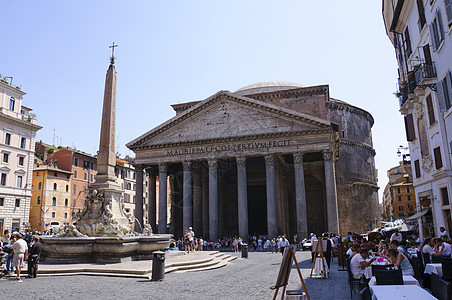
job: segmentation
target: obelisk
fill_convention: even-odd
[[[90,195],[87,199],[88,206],[84,210],[85,214],[81,217],[80,222],[92,231],[97,230],[97,232],[112,232],[113,235],[116,228],[120,228],[122,233],[133,231],[133,218],[125,211],[123,203],[123,191],[116,182],[117,178],[115,174],[116,159],[115,148],[116,99],[116,82],[117,80],[115,66],[114,48],[118,45],[109,46],[113,49],[109,67],[106,76],[102,116],[100,137],[99,150],[97,157],[97,169],[98,173],[95,177],[95,182],[89,186]],[[98,214],[96,207],[101,206]],[[103,231],[95,228],[107,228]],[[98,225],[90,225],[89,221]],[[95,218],[89,217],[95,215]],[[99,227],[99,224],[103,225]]]

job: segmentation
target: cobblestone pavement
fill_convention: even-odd
[[[148,280],[117,277],[69,276],[39,277],[35,279],[24,278],[22,283],[9,279],[0,279],[0,299],[7,299],[15,298],[24,299],[182,299],[271,299],[274,292],[268,288],[275,284],[279,270],[282,258],[281,254],[251,252],[248,259],[236,259],[223,268],[207,271],[166,274],[163,282],[152,282]],[[338,270],[336,258],[331,266],[329,279],[309,278],[311,266],[310,252],[296,252],[296,256],[311,299],[350,299],[350,292],[347,281],[347,272]],[[288,289],[295,289],[302,287],[294,264],[291,272]],[[281,288],[277,296],[281,296]]]

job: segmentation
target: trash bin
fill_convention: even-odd
[[[165,256],[165,252],[161,251],[154,251],[152,257],[153,261],[152,268],[152,274],[151,281],[160,281],[164,279],[164,268]]]
[[[241,250],[242,258],[248,258],[248,244],[244,243],[242,243]]]

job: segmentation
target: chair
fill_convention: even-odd
[[[359,287],[360,281],[360,279],[355,279],[352,274],[350,266],[351,258],[347,258],[346,261],[346,265],[347,269],[349,286],[350,286],[351,299],[353,298],[353,292],[357,286],[358,287]]]
[[[423,260],[424,262],[424,267],[427,263],[431,263],[430,255],[427,253],[422,253]]]
[[[360,299],[363,300],[371,300],[371,296],[370,289],[369,287],[365,287],[365,288],[361,290],[359,294],[360,294]]]
[[[431,274],[431,289],[433,296],[434,296],[440,300],[448,300],[452,299],[452,283],[450,283],[442,279],[439,275],[435,274]]]
[[[401,268],[396,270],[376,270],[375,273],[376,281],[377,285],[403,285],[403,277]]]
[[[443,274],[442,279],[443,279],[450,282],[452,281],[452,262],[450,261],[443,261],[442,264],[442,270]]]
[[[371,265],[372,272],[372,276],[375,276],[375,270],[388,270],[394,267],[394,264],[390,264],[388,265]]]

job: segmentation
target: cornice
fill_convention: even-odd
[[[356,114],[361,115],[365,117],[370,121],[372,127],[374,123],[374,120],[372,116],[369,112],[368,112],[362,109],[344,102],[339,102],[332,100],[334,101],[329,100],[328,102],[327,100],[327,107],[332,109],[343,110],[349,111]]]
[[[256,135],[252,135],[220,138],[200,140],[190,141],[186,141],[174,143],[169,143],[157,144],[146,146],[139,146],[132,148],[135,150],[140,150],[155,149],[176,147],[189,146],[194,146],[226,142],[237,142],[251,140],[261,139],[280,138],[298,136],[303,136],[325,134],[330,134],[334,131],[331,129],[320,129],[316,130],[301,131],[289,132],[285,132],[271,133]]]
[[[296,97],[301,95],[314,94],[312,93],[328,95],[328,85],[321,85],[319,86],[307,87],[303,87],[292,89],[282,90],[270,92],[251,94],[244,94],[245,97],[249,97],[257,100],[266,99],[278,98],[285,97]]]
[[[176,116],[154,129],[131,142],[125,145],[130,149],[139,149],[141,144],[164,132],[172,127],[185,121],[218,102],[224,100],[230,100],[247,106],[252,107],[278,115],[285,118],[288,118],[323,128],[329,128],[331,127],[327,122],[317,118],[305,115],[286,109],[250,98],[244,97],[225,91],[220,91],[181,114]]]
[[[377,155],[374,148],[366,144],[354,141],[342,139],[340,139],[339,142],[344,145],[356,147],[360,147],[365,149],[371,152],[372,152],[373,156]]]
[[[24,121],[20,119],[15,118],[1,112],[0,113],[0,118],[10,121],[14,123],[22,125],[24,127],[29,128],[37,130],[36,131],[41,129],[43,127],[36,124],[33,124],[27,121]]]

